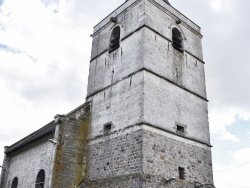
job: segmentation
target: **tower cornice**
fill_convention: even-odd
[[[118,17],[124,12],[128,9],[136,5],[142,1],[148,1],[150,2],[160,9],[173,18],[177,21],[181,21],[181,24],[185,27],[189,29],[196,34],[201,38],[203,37],[200,32],[200,27],[183,14],[173,7],[165,2],[161,0],[131,0],[124,2],[124,3],[111,13],[95,26],[94,27],[93,36],[94,36],[104,29],[110,24],[112,24],[112,21],[111,23],[110,18],[114,17]]]

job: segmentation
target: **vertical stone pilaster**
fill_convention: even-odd
[[[3,188],[7,186],[8,176],[10,168],[9,169],[10,165],[10,158],[9,156],[5,154],[5,155],[1,171],[0,186],[0,188]],[[5,149],[5,151],[7,147],[6,145]]]
[[[61,123],[59,128],[58,137],[58,142],[56,150],[56,155],[53,168],[52,187],[55,188],[59,188],[63,187],[72,188],[78,187],[86,176],[86,162],[88,154],[87,144],[88,144],[89,125],[91,117],[90,114],[90,103],[85,103],[82,108],[77,110],[70,115],[69,116],[65,116],[61,118]]]

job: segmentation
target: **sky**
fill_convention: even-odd
[[[117,7],[125,0],[107,0],[103,1],[83,0],[0,0],[0,165],[4,155],[4,146],[8,146],[24,137],[53,120],[55,114],[65,114],[81,104],[85,101],[91,45],[91,36],[94,26]],[[207,90],[209,102],[209,117],[213,158],[213,163],[215,186],[219,188],[250,188],[250,180],[249,175],[250,161],[250,86],[248,82],[250,78],[250,66],[249,59],[250,41],[247,36],[250,32],[250,25],[248,24],[250,0],[170,0],[171,5],[195,22],[202,28],[203,40],[203,49],[206,73]]]

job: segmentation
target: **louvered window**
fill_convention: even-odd
[[[119,48],[120,46],[120,27],[118,26],[114,28],[111,34],[109,45],[109,51],[110,53],[115,50]]]
[[[181,33],[177,28],[173,28],[172,31],[172,35],[173,47],[177,50],[181,52],[185,51],[183,49],[183,38]]]

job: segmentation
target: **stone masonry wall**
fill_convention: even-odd
[[[5,185],[1,185],[1,188],[7,188],[11,187],[12,182],[15,177],[19,178],[18,179],[18,187],[25,188],[31,188],[35,187],[36,178],[39,171],[42,169],[45,171],[45,183],[44,188],[49,188],[50,186],[49,184],[51,176],[52,156],[53,158],[54,145],[48,141],[48,136],[47,138],[41,141],[41,139],[38,143],[34,143],[23,150],[16,153],[12,154],[12,156],[9,156],[10,160],[9,168],[8,179]]]
[[[103,179],[84,182],[79,188],[214,188],[214,186],[212,185],[201,185],[200,183],[187,181],[188,180],[179,180],[169,181],[166,179],[159,176],[154,176],[146,174],[141,173],[137,173],[137,174],[121,176],[114,178]]]
[[[204,63],[199,59],[194,57],[187,52],[180,53],[180,52],[173,48],[170,35],[168,40],[167,40],[158,34],[146,28],[145,31],[145,45],[144,49],[145,53],[144,62],[144,67],[149,70],[160,76],[165,78],[176,84],[189,90],[199,95],[204,98],[206,98],[206,91],[205,78]],[[172,28],[167,27],[167,31],[171,34]],[[187,35],[187,40],[191,40],[192,36]],[[186,50],[185,45],[184,48]]]
[[[121,26],[121,39],[128,36],[129,35],[137,29],[144,24],[144,11],[145,7],[144,4],[144,0],[130,0],[129,5],[123,6],[117,11],[114,11],[112,16],[117,17],[117,24],[112,22],[110,22],[110,19],[111,15],[110,15],[102,21],[106,22],[101,29],[95,29],[94,33],[93,34],[93,41],[92,46],[91,59],[99,55],[109,49],[109,40],[111,32],[112,29],[117,25]],[[107,53],[106,57],[109,54]],[[101,22],[98,24],[102,24]]]
[[[142,116],[143,104],[143,71],[136,74],[126,78],[117,83],[101,92],[95,95],[91,98],[92,102],[92,113],[91,126],[90,139],[94,138],[98,136],[103,136],[103,126],[107,123],[112,123],[111,131],[120,131],[128,126],[133,125],[141,121]]]
[[[112,177],[96,180],[89,181],[85,181],[79,188],[142,188],[142,179],[140,174],[133,174],[131,175],[126,175],[122,176]]]
[[[144,96],[144,121],[150,124],[161,128],[169,132],[177,133],[176,129],[176,125],[179,124],[185,126],[185,131],[182,136],[199,141],[209,145],[210,143],[209,127],[207,109],[207,102],[175,85],[166,81],[163,79],[151,73],[145,71],[144,80],[145,80],[144,85],[145,89]]]
[[[143,188],[214,188],[214,186],[212,185],[207,184],[201,185],[200,183],[192,181],[183,180],[179,180],[177,179],[169,181],[169,179],[166,179],[158,176],[146,175],[143,182]]]
[[[5,154],[5,155],[2,168],[0,182],[0,188],[2,188],[6,187],[6,186],[8,182],[8,177],[10,164],[10,160],[11,158]]]
[[[61,123],[59,127],[59,131],[57,143],[56,153],[56,157],[54,162],[53,173],[52,188],[74,188],[81,184],[81,183],[85,177],[87,171],[86,166],[88,154],[87,147],[88,142],[87,140],[89,132],[89,123],[91,119],[90,110],[91,108],[90,103],[85,103],[84,105],[72,112],[69,115],[63,116],[59,119]]]
[[[202,36],[200,32],[200,28],[190,23],[188,23],[188,20],[184,18],[182,14],[178,12],[175,12],[175,16],[168,12],[170,11],[174,11],[172,7],[167,5],[163,0],[146,0],[145,3],[146,21],[144,22],[163,36],[167,38],[171,41],[172,41],[172,32],[171,30],[173,26],[174,26],[180,29],[184,35],[184,42],[183,40],[184,45],[184,49],[186,50],[195,56],[200,59],[203,59],[202,46],[201,40]],[[176,24],[176,21],[180,19],[181,20],[181,24]],[[163,8],[164,5],[164,10]]]
[[[163,188],[195,188],[203,183],[208,184],[201,187],[203,188],[213,188],[212,166],[211,155],[211,151],[209,147],[191,141],[187,142],[184,138],[180,139],[174,139],[175,136],[168,137],[158,133],[149,130],[146,126],[142,126],[139,130],[132,132],[128,130],[130,133],[119,136],[108,136],[100,142],[92,142],[89,147],[89,153],[88,178],[85,178],[80,188]],[[186,180],[179,180],[178,168],[180,166],[186,168]],[[171,177],[175,177],[176,179],[172,181],[168,181]]]
[[[119,136],[114,133],[111,135],[107,135],[106,138],[99,138],[91,143],[89,147],[89,153],[88,178],[85,178],[81,188],[163,188],[195,188],[195,181],[209,184],[213,184],[211,153],[210,148],[206,146],[201,147],[196,143],[192,141],[188,142],[178,139],[177,140],[160,134],[149,131],[146,129],[139,129],[139,130],[132,132],[128,130],[130,133]],[[178,180],[178,166],[184,167],[186,170],[186,180]],[[167,182],[171,177],[176,177],[175,181]],[[214,186],[207,185],[202,188],[209,188]]]
[[[56,131],[45,136],[36,141],[29,144],[10,154],[6,155],[4,163],[4,168],[0,188],[7,188],[11,187],[12,181],[16,176],[18,179],[18,187],[25,188],[31,188],[35,187],[36,179],[38,173],[42,168],[45,172],[45,181],[44,188],[74,188],[81,184],[81,183],[85,177],[87,171],[86,166],[88,156],[87,145],[88,145],[89,123],[91,119],[90,111],[91,107],[90,103],[86,103],[66,115],[58,115],[53,123],[57,123]]]
[[[144,166],[143,170],[145,174],[148,174],[154,176],[159,176],[167,180],[172,177],[179,178],[178,166],[179,167],[185,168],[185,172],[186,180],[193,182],[196,181],[202,183],[209,184],[213,184],[212,166],[211,155],[211,150],[208,146],[203,146],[200,144],[190,144],[184,141],[179,139],[170,138],[161,134],[146,130],[144,130],[143,137],[143,158]]]
[[[121,176],[126,176],[142,172],[142,130],[138,130],[124,135],[111,138],[107,135],[102,141],[94,144],[90,144],[89,149],[89,179],[92,180],[104,179],[109,178],[108,182],[113,180],[111,179]]]

